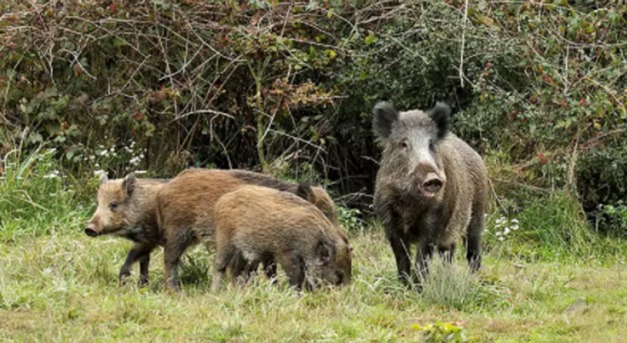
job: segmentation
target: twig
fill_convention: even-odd
[[[270,132],[274,133],[291,138],[292,139],[298,141],[322,151],[324,152],[327,150],[320,146],[312,143],[311,142],[298,137],[293,136],[284,132],[281,132],[276,130],[270,129]]]
[[[459,71],[459,76],[460,80],[461,88],[464,88],[464,77],[463,68],[464,60],[465,42],[466,26],[467,20],[468,6],[469,0],[465,0],[464,11],[463,24],[461,42],[460,62]]]
[[[205,110],[197,110],[185,113],[180,115],[168,122],[168,125],[174,122],[194,114],[201,114],[208,113],[212,114],[221,115],[231,119],[235,118],[229,114],[219,111],[207,109],[203,109]]]

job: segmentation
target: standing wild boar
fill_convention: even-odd
[[[374,132],[383,147],[382,158],[376,180],[374,207],[377,215],[382,221],[396,260],[399,277],[408,284],[410,279],[420,286],[427,272],[427,263],[436,247],[441,254],[448,252],[447,260],[452,258],[458,238],[463,237],[466,245],[466,256],[473,271],[477,271],[481,264],[481,238],[484,227],[484,215],[487,204],[487,172],[482,158],[467,144],[449,131],[450,110],[447,105],[440,103],[426,112],[415,110],[399,113],[390,103],[380,102],[374,108]],[[418,269],[411,274],[410,251],[411,242],[417,246],[415,267]]]
[[[262,174],[240,170],[209,170],[192,168],[182,172],[159,191],[157,198],[157,209],[159,224],[165,239],[164,254],[164,271],[167,287],[173,291],[179,291],[180,287],[178,283],[178,266],[182,255],[189,246],[204,241],[210,240],[213,234],[212,215],[214,205],[220,197],[244,185],[256,185],[297,194],[299,184],[280,180]],[[313,187],[311,192],[306,199],[319,208],[325,216],[334,223],[338,223],[333,201],[321,187]],[[202,229],[198,231],[196,223],[201,217],[203,222]]]
[[[156,209],[156,192],[169,180],[147,179],[137,179],[133,173],[122,179],[109,180],[105,174],[101,175],[97,199],[98,206],[84,231],[88,236],[95,237],[101,235],[113,235],[131,239],[135,244],[128,254],[125,262],[119,271],[119,282],[122,283],[124,279],[130,275],[133,264],[139,260],[140,264],[140,285],[147,283],[150,254],[154,248],[163,244],[157,224]]]
[[[300,289],[304,283],[309,290],[317,287],[321,281],[337,285],[349,281],[351,276],[351,248],[339,225],[332,223],[318,208],[295,194],[258,186],[243,186],[219,198],[213,209],[213,227],[216,251],[212,289],[218,291],[226,269],[238,256],[244,260],[247,266],[255,266],[270,259],[276,260],[288,276],[290,285]],[[237,277],[240,271],[235,271],[233,276]],[[300,193],[312,193],[309,189]],[[300,188],[309,188],[302,184]]]

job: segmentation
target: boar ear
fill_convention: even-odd
[[[327,265],[331,262],[334,248],[332,244],[328,241],[324,239],[323,239],[318,242],[318,244],[316,249],[317,251],[317,255],[323,265]]]
[[[399,114],[397,110],[393,106],[393,105],[387,102],[378,102],[373,109],[373,126],[374,132],[377,137],[382,139],[386,138],[391,134],[393,123],[399,119]]]
[[[131,196],[133,192],[135,189],[136,181],[136,177],[134,173],[130,173],[125,177],[123,181],[122,186],[128,196]]]
[[[106,172],[103,171],[100,175],[99,181],[99,185],[101,185],[108,181],[109,180],[107,175]]]
[[[427,112],[432,120],[436,123],[438,131],[437,136],[441,138],[449,131],[450,127],[450,115],[451,111],[449,106],[446,104],[441,102],[437,102],[435,106]]]
[[[311,186],[307,183],[299,183],[298,187],[296,191],[296,195],[310,202],[313,202],[314,198],[313,190],[312,190]]]

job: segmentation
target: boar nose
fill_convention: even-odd
[[[95,237],[98,236],[99,233],[96,231],[95,226],[95,225],[91,223],[89,224],[88,224],[86,229],[84,231],[85,234],[91,237]]]
[[[438,177],[438,175],[432,172],[431,172],[426,175],[426,176],[424,181],[422,185],[423,190],[430,193],[436,193],[442,188],[443,184],[442,180]]]

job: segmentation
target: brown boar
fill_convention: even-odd
[[[293,193],[298,192],[298,184],[279,180],[262,174],[240,170],[208,170],[191,168],[182,172],[159,191],[157,198],[158,216],[161,229],[165,239],[164,263],[166,283],[169,289],[175,291],[179,291],[178,276],[178,266],[181,257],[188,247],[199,242],[211,240],[213,234],[212,227],[212,214],[213,206],[220,197],[244,185],[256,185]],[[320,187],[313,187],[311,192],[308,196],[308,200],[317,205],[326,216],[336,224],[337,219],[333,202],[327,193]],[[202,217],[202,230],[197,230],[196,222]]]
[[[97,199],[98,203],[97,208],[84,231],[88,236],[93,237],[104,235],[112,235],[127,238],[135,243],[129,252],[125,262],[119,271],[119,282],[122,283],[124,279],[130,275],[133,264],[139,260],[140,266],[140,275],[139,282],[141,286],[148,282],[148,273],[150,254],[157,246],[163,244],[157,224],[156,209],[156,192],[169,180],[151,179],[137,179],[132,172],[123,179],[109,180],[105,174],[101,175]]]
[[[304,283],[309,290],[315,288],[322,282],[338,285],[349,281],[351,277],[351,249],[338,225],[333,223],[313,204],[294,194],[264,187],[254,186],[243,186],[219,198],[213,209],[213,226],[216,251],[212,289],[218,291],[226,269],[238,256],[244,260],[248,266],[255,266],[267,260],[276,260],[288,277],[290,285],[299,290]],[[310,187],[301,184],[301,189]],[[233,276],[239,276],[237,270]]]
[[[436,247],[441,254],[448,253],[446,259],[451,260],[458,239],[463,236],[466,247],[466,256],[473,272],[481,267],[481,240],[484,227],[484,216],[487,204],[487,172],[482,158],[466,143],[449,131],[450,110],[447,105],[440,103],[426,112],[415,110],[400,113],[390,104],[383,102],[374,107],[373,129],[383,148],[383,153],[376,181],[374,203],[376,214],[382,221],[396,260],[399,277],[408,284],[411,279],[419,288],[427,272],[427,263]],[[415,269],[411,274],[410,255],[410,246],[413,242],[417,247]]]

